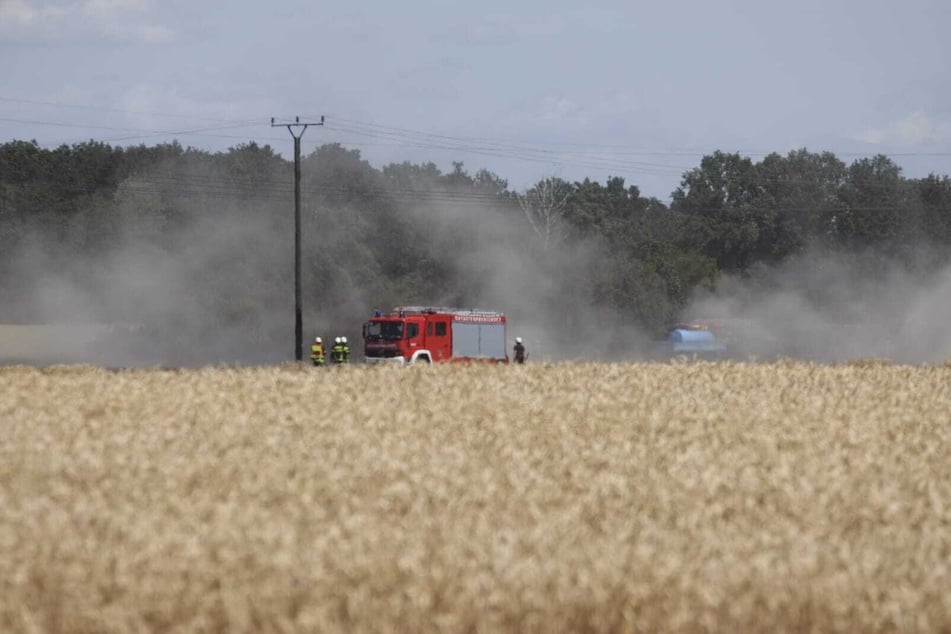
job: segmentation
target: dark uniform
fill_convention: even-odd
[[[520,337],[518,337],[515,344],[514,349],[514,362],[519,364],[523,364],[527,357],[526,349],[522,342]]]

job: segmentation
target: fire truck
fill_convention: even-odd
[[[482,310],[420,306],[400,306],[385,314],[378,310],[363,327],[365,359],[367,363],[393,363],[404,364],[455,361],[481,361],[506,364],[509,360],[506,351],[506,317],[502,313]]]

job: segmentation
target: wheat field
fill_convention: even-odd
[[[0,632],[923,632],[951,630],[951,365],[911,367],[871,361],[831,366],[786,361],[772,364],[721,363],[543,364],[520,366],[353,367],[317,369],[302,366],[109,371],[85,366],[0,367]]]

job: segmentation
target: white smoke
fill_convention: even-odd
[[[936,271],[870,253],[859,256],[836,254],[814,249],[777,267],[761,267],[746,278],[724,277],[714,292],[699,293],[684,314],[695,320],[708,321],[721,331],[733,354],[742,358],[767,359],[786,356],[829,362],[875,358],[905,363],[939,363],[951,358],[951,333],[946,324],[946,316],[951,308],[951,267],[946,266]]]

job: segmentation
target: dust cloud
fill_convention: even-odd
[[[835,253],[816,248],[777,267],[758,267],[747,278],[723,277],[713,292],[699,293],[684,313],[686,320],[708,322],[729,346],[729,357],[767,360],[784,357],[830,362],[866,359],[878,359],[911,364],[946,362],[951,356],[951,335],[946,318],[951,308],[951,266],[934,267],[937,258],[922,246],[920,262],[909,262],[871,252],[859,255]]]
[[[292,181],[274,184],[244,199],[230,192],[231,184],[210,172],[169,179],[162,165],[122,184],[115,196],[119,222],[103,233],[96,233],[96,210],[74,221],[73,232],[64,236],[36,228],[15,255],[8,256],[4,306],[0,326],[0,363],[87,363],[118,367],[280,363],[294,359],[293,217]],[[519,335],[527,344],[531,360],[622,359],[645,337],[628,317],[602,307],[592,298],[590,278],[603,256],[597,244],[558,243],[545,250],[517,206],[436,197],[430,202],[424,193],[395,205],[355,209],[321,200],[304,200],[302,269],[304,355],[312,337],[348,336],[358,359],[362,350],[361,327],[375,309],[388,310],[397,305],[455,306],[504,312],[509,319],[508,348]],[[89,240],[102,240],[96,249],[89,248]],[[393,269],[408,267],[401,277]]]
[[[594,360],[625,360],[650,347],[650,337],[636,326],[631,316],[599,306],[592,294],[592,277],[605,256],[602,246],[591,242],[557,242],[544,249],[544,241],[533,232],[521,210],[470,204],[446,206],[418,205],[411,213],[413,222],[426,230],[434,257],[450,258],[455,284],[423,302],[405,302],[500,311],[506,313],[509,354],[516,336],[523,337],[531,361]]]
[[[163,185],[155,176],[138,176],[121,185],[116,195],[117,221],[98,235],[83,236],[83,223],[93,223],[97,211],[86,212],[65,236],[36,226],[14,255],[8,253],[2,319],[8,325],[0,330],[0,361],[7,363],[86,363],[113,366],[195,366],[211,364],[280,362],[293,352],[293,292],[292,261],[293,235],[267,206],[244,204],[222,194],[211,176],[201,178],[207,189],[195,191],[175,181]],[[284,355],[278,346],[284,328],[292,334]],[[173,215],[189,218],[169,229]],[[85,240],[103,240],[92,248]]]
[[[242,197],[230,182],[210,172],[169,180],[161,167],[123,182],[115,196],[119,222],[103,233],[91,213],[64,236],[35,228],[16,253],[7,255],[1,292],[0,363],[87,363],[118,367],[280,363],[294,359],[293,202],[291,178]],[[356,209],[324,200],[305,200],[303,218],[303,277],[304,357],[311,337],[348,336],[357,360],[362,356],[361,324],[376,310],[402,305],[451,306],[501,311],[508,315],[508,349],[520,335],[527,345],[530,361],[592,360],[625,361],[656,357],[658,334],[641,330],[634,315],[610,307],[592,292],[612,256],[601,243],[572,240],[546,244],[535,235],[518,206],[447,199],[429,201],[421,195],[394,205]],[[754,268],[746,278],[722,278],[714,291],[698,292],[681,316],[711,323],[735,359],[770,359],[783,356],[829,361],[881,357],[908,363],[941,362],[951,356],[951,332],[944,323],[951,306],[951,267],[934,272],[933,258],[917,265],[873,256],[842,256],[815,249],[780,266]]]

